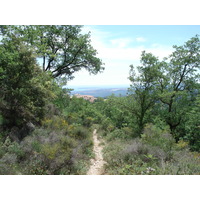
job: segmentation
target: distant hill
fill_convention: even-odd
[[[73,89],[75,90],[71,92],[72,95],[76,94],[85,95],[90,95],[96,97],[100,97],[105,98],[113,94],[116,96],[126,96],[127,92],[127,88],[76,88],[78,89]]]

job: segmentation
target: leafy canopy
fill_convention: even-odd
[[[5,121],[5,125],[8,127],[12,127],[14,126],[21,127],[25,123],[31,121],[35,122],[39,122],[43,117],[45,113],[44,107],[46,100],[52,98],[53,94],[51,94],[52,82],[52,78],[45,73],[41,71],[37,65],[36,60],[34,56],[32,51],[18,38],[15,37],[10,40],[3,43],[5,44],[0,44],[0,86],[1,90],[0,97],[0,110]]]
[[[3,38],[9,39],[14,35],[24,40],[27,44],[33,48],[38,58],[42,59],[42,65],[43,71],[50,71],[55,79],[56,78],[65,76],[68,79],[72,79],[75,72],[79,71],[84,68],[93,74],[96,74],[104,69],[102,66],[103,64],[101,60],[97,56],[97,51],[91,46],[90,41],[90,34],[81,34],[81,26],[73,25],[48,25],[28,26],[22,25],[24,26],[0,26],[0,32]]]
[[[181,46],[174,46],[174,52],[167,58],[165,58],[161,61],[150,53],[143,52],[141,58],[141,66],[137,66],[137,74],[131,65],[130,78],[132,85],[129,90],[129,98],[135,102],[131,109],[137,119],[137,123],[140,127],[139,132],[143,129],[145,123],[150,122],[150,118],[148,116],[150,111],[161,117],[169,126],[172,134],[174,134],[177,139],[185,132],[182,130],[177,131],[179,127],[183,127],[183,125],[187,120],[187,114],[192,109],[195,104],[195,101],[199,92],[199,80],[200,76],[199,72],[200,68],[200,40],[198,34]]]

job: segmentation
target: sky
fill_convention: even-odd
[[[200,33],[200,25],[87,25],[83,27],[82,32],[86,33],[90,32],[91,36],[91,44],[98,52],[97,56],[101,59],[104,64],[105,71],[96,75],[91,75],[85,70],[80,71],[75,74],[75,78],[67,83],[67,87],[88,86],[110,86],[123,85],[130,86],[130,82],[128,79],[130,66],[132,63],[134,67],[140,65],[140,57],[142,51],[150,52],[161,59],[170,55],[171,52],[173,52],[173,45],[182,45],[192,37]]]

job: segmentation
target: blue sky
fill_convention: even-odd
[[[129,72],[129,66],[132,64],[137,67],[140,63],[140,55],[143,50],[150,52],[157,56],[161,59],[169,55],[173,50],[172,45],[181,45],[185,43],[189,39],[197,34],[200,34],[200,26],[196,25],[183,26],[173,25],[172,26],[166,25],[146,25],[148,26],[143,25],[139,26],[140,25],[88,25],[83,27],[83,33],[91,32],[91,42],[92,46],[96,49],[98,53],[98,57],[102,59],[105,68],[104,72],[97,75],[89,75],[89,73],[83,70],[75,74],[74,80],[68,82],[68,87],[79,86],[90,86],[113,85],[125,85],[130,86],[130,81],[128,80]]]

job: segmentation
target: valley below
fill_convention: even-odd
[[[93,87],[95,88],[89,87],[80,88],[82,87],[78,88],[76,88],[70,93],[73,95],[77,94],[84,95],[92,95],[90,96],[105,98],[112,95],[119,96],[126,96],[127,94],[127,87],[109,87],[111,88],[105,87]]]

